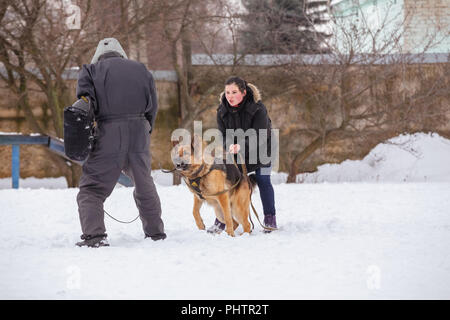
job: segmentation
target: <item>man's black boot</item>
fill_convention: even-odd
[[[100,234],[98,235],[92,235],[94,236],[88,235],[82,235],[81,238],[84,241],[78,242],[75,244],[80,247],[81,247],[85,246],[95,248],[109,246],[109,244],[107,240],[107,234]]]

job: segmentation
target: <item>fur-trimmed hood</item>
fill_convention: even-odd
[[[270,163],[265,162],[263,163],[259,157],[259,153],[257,153],[257,163],[250,163],[249,146],[250,141],[248,136],[243,140],[235,136],[229,137],[227,134],[227,129],[237,130],[241,129],[245,132],[250,129],[271,129],[271,121],[268,115],[267,110],[261,100],[261,94],[257,87],[247,82],[247,93],[242,103],[235,107],[230,106],[223,91],[220,95],[220,104],[217,109],[217,125],[224,138],[224,146],[234,143],[239,143],[241,147],[245,144],[245,162],[247,166],[248,172],[255,171],[257,168],[270,166]],[[266,143],[268,147],[266,150],[271,150],[271,134],[267,134],[267,142],[259,140],[257,148]]]
[[[247,83],[247,87],[250,89],[251,89],[254,102],[256,103],[260,101],[261,99],[261,94],[258,88],[254,85],[250,83]],[[222,103],[224,98],[225,92],[224,90],[220,95],[219,98],[219,102]],[[248,91],[247,89],[247,93],[248,95]]]

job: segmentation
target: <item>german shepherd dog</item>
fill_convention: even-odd
[[[193,214],[197,227],[201,230],[206,229],[200,214],[200,209],[204,201],[214,208],[217,219],[226,225],[225,230],[229,236],[234,236],[234,232],[239,225],[242,225],[244,232],[250,233],[252,229],[249,220],[250,209],[249,209],[253,184],[248,177],[240,172],[236,164],[215,164],[216,160],[214,155],[198,154],[205,150],[206,144],[198,135],[191,138],[191,144],[182,144],[177,141],[172,142],[173,147],[171,155],[176,170],[183,178],[186,184],[194,195]]]

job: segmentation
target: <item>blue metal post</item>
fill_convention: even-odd
[[[12,188],[17,189],[19,188],[20,168],[20,145],[16,144],[13,144],[12,147]]]

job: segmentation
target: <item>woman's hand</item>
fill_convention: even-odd
[[[234,154],[238,153],[240,149],[240,145],[238,144],[233,144],[229,146],[229,153]]]

